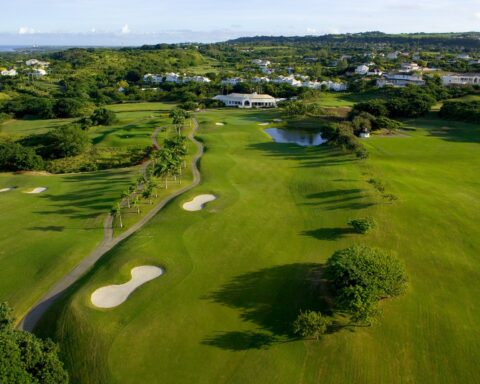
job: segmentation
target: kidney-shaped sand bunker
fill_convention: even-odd
[[[126,301],[130,294],[140,286],[162,275],[164,272],[162,268],[154,266],[139,266],[131,269],[131,280],[126,283],[119,285],[111,285],[102,287],[94,291],[91,296],[91,301],[94,306],[101,308],[112,308],[117,306]]]

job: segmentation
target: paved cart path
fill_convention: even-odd
[[[19,324],[17,328],[32,332],[38,322],[47,310],[61,297],[63,293],[82,277],[102,256],[108,252],[118,244],[139,230],[147,223],[168,203],[175,198],[199,185],[201,177],[197,164],[203,154],[204,150],[203,144],[196,140],[194,136],[198,128],[198,123],[196,119],[193,119],[194,127],[188,137],[197,147],[197,152],[192,160],[191,164],[193,175],[193,182],[168,196],[161,201],[141,219],[120,235],[113,238],[113,216],[109,214],[104,221],[104,237],[102,242],[70,272],[59,281],[33,306]],[[162,127],[156,129],[152,136],[153,145],[158,149],[157,136]]]

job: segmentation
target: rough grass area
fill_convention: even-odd
[[[393,137],[377,137],[365,140],[371,154],[369,159],[362,162],[327,147],[304,148],[293,145],[272,143],[257,122],[272,118],[272,112],[264,114],[253,111],[223,110],[199,114],[199,136],[207,147],[201,166],[203,184],[169,204],[150,224],[104,257],[96,266],[45,319],[40,333],[52,336],[60,343],[62,356],[75,383],[366,383],[476,383],[479,373],[480,339],[478,335],[480,280],[480,183],[479,127],[426,119],[407,122],[417,130]],[[331,302],[322,280],[322,265],[333,251],[357,243],[383,247],[397,253],[407,266],[411,282],[406,296],[382,304],[383,314],[379,324],[369,328],[344,328],[323,337],[320,342],[296,340],[291,334],[291,323],[301,309],[314,309],[329,313]],[[126,280],[132,267],[145,264],[163,266],[165,276],[138,289],[127,302],[112,310],[95,310],[89,302],[90,294],[100,286]],[[348,232],[347,222],[352,218],[372,216],[377,221],[378,229],[365,236]],[[200,193],[214,193],[218,199],[199,212],[185,212],[181,205]],[[382,194],[368,181],[373,178],[386,188]],[[383,198],[384,193],[397,196],[395,201]],[[443,125],[448,126],[445,134],[436,133]],[[225,126],[214,125],[221,120]]]

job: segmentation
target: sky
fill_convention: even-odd
[[[459,32],[480,30],[480,0],[281,0],[269,1],[247,0],[52,0],[4,0],[0,8],[0,45],[47,45],[133,45],[180,42],[214,42],[242,36],[263,35],[319,35],[329,33],[380,31],[389,33],[410,32]]]

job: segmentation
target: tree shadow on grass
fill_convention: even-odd
[[[312,237],[321,240],[328,240],[332,241],[337,240],[350,234],[354,234],[356,232],[351,228],[346,227],[344,228],[337,227],[339,228],[321,228],[313,230],[309,230],[301,232],[302,235]]]
[[[64,231],[65,227],[63,226],[35,226],[33,227],[29,227],[28,230],[36,231],[51,232],[60,232]]]
[[[320,311],[326,315],[332,315],[332,302],[328,294],[329,290],[328,285],[323,278],[323,266],[315,263],[297,263],[267,268],[237,276],[218,290],[204,298],[208,300],[238,310],[243,321],[256,325],[259,331],[229,331],[216,333],[205,338],[201,343],[229,350],[238,350],[268,348],[274,343],[290,341],[297,339],[292,330],[292,324],[301,310],[309,310]]]

